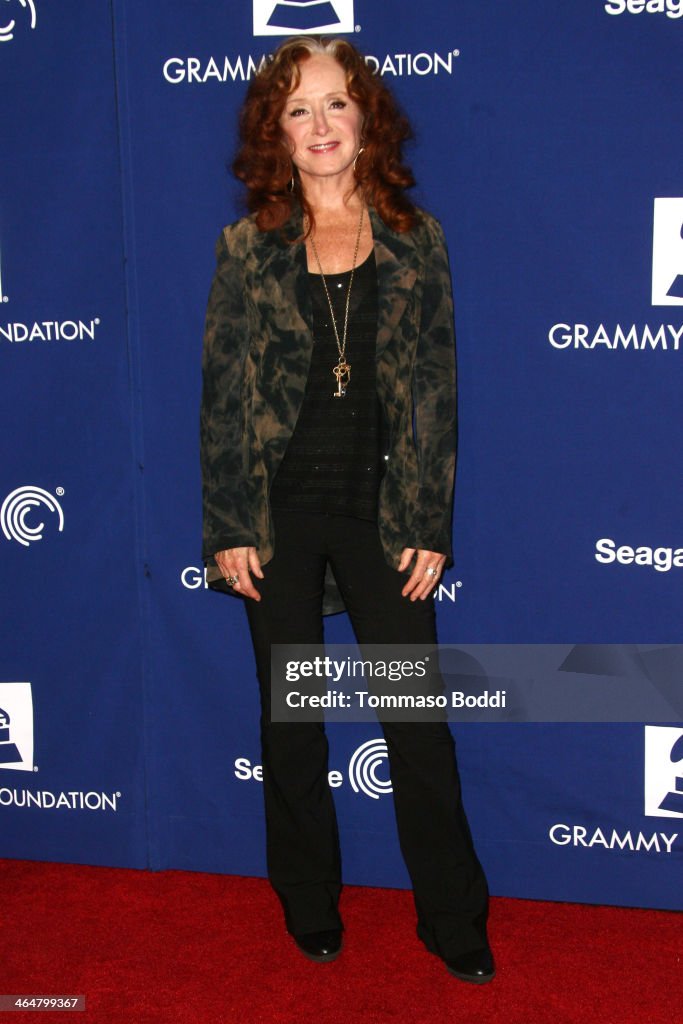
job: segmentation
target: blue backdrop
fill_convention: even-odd
[[[264,866],[255,676],[241,602],[206,591],[199,566],[201,524],[197,437],[201,335],[216,238],[222,226],[242,215],[240,192],[228,173],[247,78],[289,29],[275,0],[217,4],[11,0],[0,16],[0,81],[4,103],[0,199],[0,334],[2,630],[0,657],[0,856],[262,875]],[[522,0],[512,6],[481,0],[433,0],[426,12],[405,0],[380,8],[366,0],[332,0],[340,23],[393,88],[416,130],[408,155],[419,183],[414,198],[441,219],[450,245],[456,301],[461,437],[454,528],[456,562],[436,596],[443,643],[613,644],[628,658],[679,640],[683,559],[680,402],[683,352],[683,143],[679,125],[683,7],[679,0]],[[617,725],[462,725],[456,735],[471,825],[495,894],[680,908],[683,843],[683,726],[642,722]],[[407,886],[396,841],[390,797],[362,789],[348,764],[360,746],[378,739],[374,725],[329,728],[347,882]],[[345,616],[327,621],[331,641],[352,639]],[[312,5],[297,15],[316,27]]]

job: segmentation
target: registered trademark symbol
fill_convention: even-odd
[[[117,798],[120,798],[121,796],[121,792],[119,791],[117,791],[115,795],[116,795]]]
[[[461,580],[457,580],[455,584],[456,588],[462,588],[463,584]]]
[[[57,496],[63,496],[65,492],[64,493],[64,488],[60,486],[56,487],[56,492]]]
[[[455,57],[459,57],[460,55],[460,51],[459,49],[455,49],[453,50],[453,54]]]
[[[100,324],[100,318],[98,317],[96,317],[94,321],[95,324],[98,325]]]
[[[360,25],[356,25],[354,28],[354,30],[357,34],[358,33],[361,31],[361,27]]]
[[[33,772],[37,772],[39,771],[39,767],[37,765],[33,767]]]
[[[8,296],[4,295],[2,297],[2,301],[3,303],[7,303],[9,300]]]

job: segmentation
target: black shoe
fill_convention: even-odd
[[[474,951],[465,953],[453,958],[449,958],[444,961],[449,972],[461,980],[477,984],[483,984],[492,980],[495,975],[495,966],[490,948],[488,946]]]
[[[293,935],[294,941],[301,952],[310,960],[321,963],[334,961],[340,954],[342,947],[342,929],[334,929],[299,935]]]

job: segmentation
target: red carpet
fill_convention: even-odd
[[[674,913],[499,899],[492,900],[490,933],[499,968],[495,981],[480,988],[451,978],[439,960],[427,953],[415,935],[410,892],[346,887],[341,906],[346,925],[345,948],[338,962],[320,965],[308,962],[298,952],[281,925],[279,906],[263,880],[174,871],[160,873],[17,861],[0,861],[3,878],[0,959],[0,994],[86,994],[86,1012],[16,1012],[2,1019],[9,1022],[67,1020],[85,1024],[145,1024],[149,1022],[224,1024],[409,1024],[593,1024],[656,1024],[683,1021],[683,917]]]

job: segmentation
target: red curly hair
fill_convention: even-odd
[[[298,174],[294,173],[294,188],[290,191],[293,172],[292,162],[279,122],[288,96],[300,81],[300,65],[316,53],[332,56],[345,71],[349,96],[357,103],[363,115],[363,151],[358,156],[354,169],[356,180],[367,202],[371,203],[388,226],[399,232],[409,231],[419,219],[416,208],[404,191],[415,184],[411,171],[402,161],[401,150],[403,142],[412,136],[410,125],[379,76],[370,69],[362,55],[346,40],[301,36],[286,40],[277,50],[271,62],[264,65],[251,81],[240,117],[241,146],[233,164],[234,173],[247,187],[247,208],[256,215],[257,228],[264,231],[283,226],[289,218],[295,203],[300,204],[311,228],[315,219],[302,190]]]

